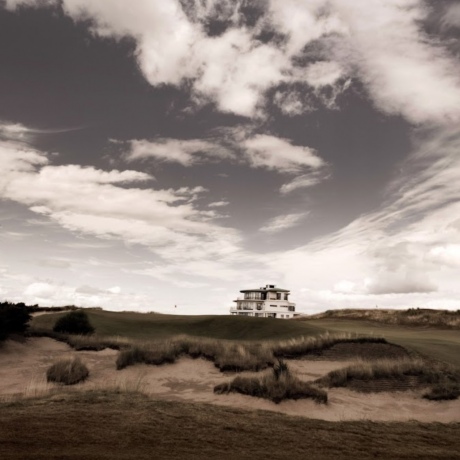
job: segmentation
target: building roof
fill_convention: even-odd
[[[271,285],[267,285],[267,287],[264,287],[252,289],[247,289],[239,291],[242,293],[255,292],[285,292],[289,293],[290,291],[285,289],[277,288],[276,286],[270,287]]]

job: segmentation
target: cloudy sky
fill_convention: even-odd
[[[225,314],[240,289],[272,284],[290,289],[299,311],[312,313],[337,307],[405,307],[460,308],[460,5],[458,1],[398,0],[91,0],[0,0],[0,298],[42,305],[73,304],[119,310]]]

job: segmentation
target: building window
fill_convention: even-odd
[[[278,306],[276,305],[271,305],[269,306],[275,308]]]

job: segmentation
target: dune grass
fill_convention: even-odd
[[[402,326],[430,327],[443,328],[460,329],[460,310],[455,311],[423,308],[410,308],[405,310],[387,309],[375,309],[346,309],[330,310],[307,318],[312,319],[349,319],[373,321],[383,323]]]
[[[338,459],[423,459],[455,459],[460,451],[460,424],[397,422],[386,423],[365,421],[345,422],[332,422],[289,416],[267,411],[252,411],[206,404],[153,400],[135,393],[91,392],[60,393],[59,398],[49,397],[0,405],[0,457],[4,460],[27,459],[31,460],[84,459],[94,460],[135,459],[197,459],[244,460],[263,458],[273,460]]]
[[[47,370],[46,374],[48,382],[60,383],[66,385],[73,385],[83,381],[88,377],[89,371],[85,364],[78,357],[71,359],[63,359],[56,362]]]
[[[292,373],[287,365],[284,361],[279,360],[274,366],[271,372],[262,376],[250,377],[245,377],[239,376],[228,382],[215,386],[214,392],[218,394],[227,394],[233,392],[268,399],[275,403],[279,403],[284,400],[289,399],[303,399],[310,398],[319,403],[327,403],[327,392],[308,383],[300,380]]]
[[[459,396],[456,391],[459,387],[460,381],[460,372],[453,367],[426,361],[427,360],[408,358],[402,358],[397,360],[378,360],[373,362],[365,361],[359,361],[349,366],[332,371],[325,376],[317,380],[315,383],[329,388],[350,386],[351,383],[356,381],[373,382],[378,381],[383,379],[397,381],[406,381],[410,378],[415,379],[417,386],[429,386],[433,388],[424,396],[428,399],[436,400],[445,399],[455,399]]]
[[[137,363],[156,364],[173,363],[180,355],[188,355],[194,358],[202,357],[211,361],[222,371],[257,371],[272,367],[277,359],[284,358],[300,357],[312,353],[317,353],[338,343],[386,343],[385,339],[373,337],[359,337],[349,334],[340,334],[334,335],[327,334],[314,337],[302,337],[285,341],[239,342],[220,340],[184,337],[168,340],[146,342],[142,344],[134,344],[120,351],[117,361],[117,370]]]

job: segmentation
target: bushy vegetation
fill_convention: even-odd
[[[373,382],[385,379],[396,382],[402,382],[412,379],[417,386],[428,386],[432,387],[431,391],[424,396],[428,399],[438,400],[445,399],[454,399],[454,396],[459,389],[460,377],[460,372],[456,369],[452,367],[440,364],[436,364],[420,359],[403,358],[396,360],[380,360],[373,362],[367,362],[361,361],[344,368],[335,370],[314,382],[322,386],[331,387],[345,387],[349,386],[357,381],[366,382]]]
[[[16,304],[8,302],[2,302],[0,305],[0,341],[6,340],[10,334],[24,334],[28,327],[28,322],[31,317],[27,306],[23,303]]]
[[[310,354],[317,354],[338,344],[343,343],[359,343],[357,344],[372,343],[387,344],[387,341],[382,337],[365,337],[345,333],[341,334],[324,334],[314,337],[301,337],[279,342],[273,347],[273,352],[276,357],[293,358]]]
[[[435,401],[452,400],[458,399],[460,396],[460,383],[458,382],[446,381],[433,387],[426,393],[422,396],[426,399]]]
[[[318,353],[322,350],[329,348],[338,343],[386,343],[385,339],[372,337],[358,337],[347,334],[330,335],[326,334],[315,337],[303,337],[286,341],[242,342],[236,343],[232,341],[183,337],[165,341],[154,341],[142,344],[136,343],[125,349],[121,350],[117,362],[117,368],[121,369],[130,365],[138,363],[154,364],[173,363],[180,355],[188,355],[194,358],[202,357],[211,361],[222,371],[231,371],[235,372],[263,370],[274,365],[275,361],[280,358],[288,358],[304,356],[310,353]]]
[[[238,376],[230,382],[217,385],[213,391],[218,394],[227,394],[231,392],[268,399],[276,403],[280,402],[287,399],[301,399],[310,398],[319,403],[327,403],[327,393],[323,390],[316,387],[306,382],[299,380],[290,370],[284,361],[280,360],[274,365],[271,373],[262,376],[250,377],[246,377]]]
[[[47,371],[46,377],[49,382],[54,382],[66,385],[72,385],[85,380],[89,374],[88,368],[84,365],[78,357],[73,359],[63,359],[53,364]]]
[[[58,319],[55,324],[53,328],[53,332],[72,334],[76,334],[85,335],[94,333],[94,327],[90,323],[87,314],[82,310],[78,310],[74,311],[71,311]]]

